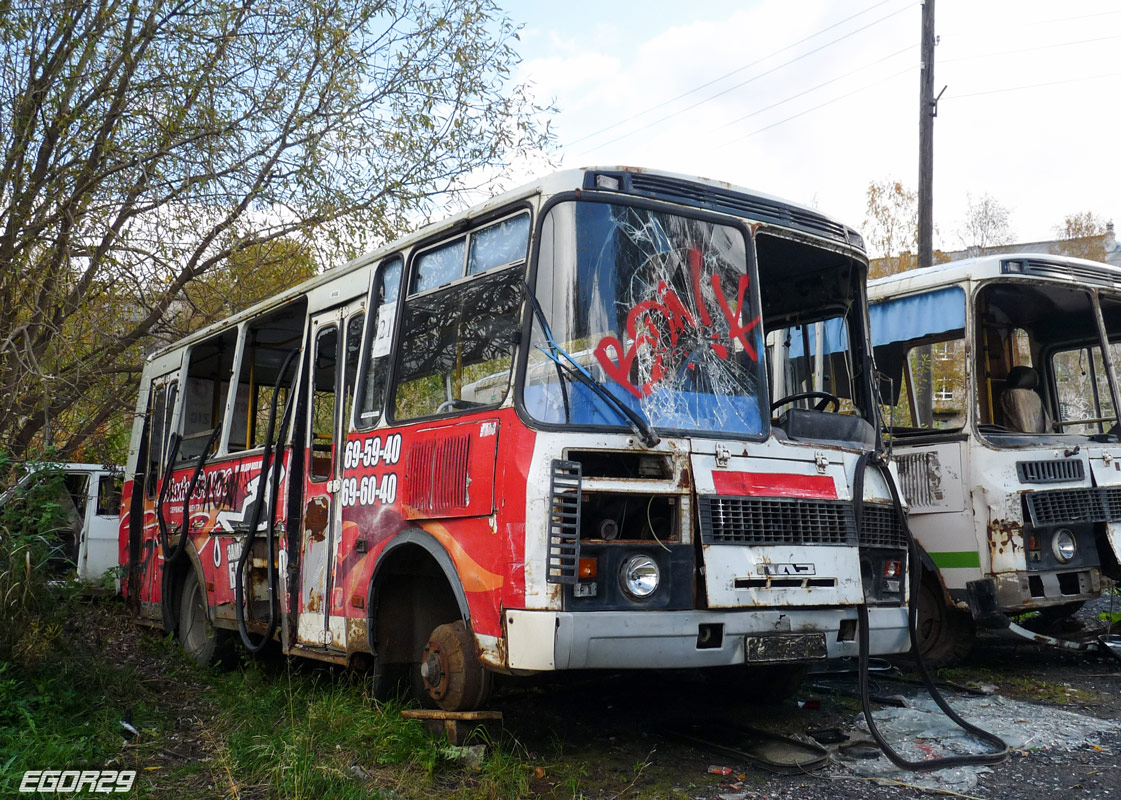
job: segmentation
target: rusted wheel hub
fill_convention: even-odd
[[[490,674],[483,666],[478,657],[474,638],[462,620],[457,622],[438,626],[431,634],[420,661],[420,674],[425,692],[429,698],[445,711],[460,711],[476,709],[484,702],[489,694],[491,685]]]

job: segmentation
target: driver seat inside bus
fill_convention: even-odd
[[[1027,366],[1015,366],[1008,373],[1005,380],[1005,386],[1000,399],[1001,406],[1004,413],[1006,428],[1023,433],[1045,433],[1051,429],[1051,422],[1037,389],[1039,385],[1039,374],[1034,368]]]

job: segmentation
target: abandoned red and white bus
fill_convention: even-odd
[[[864,287],[867,262],[858,233],[814,211],[717,182],[627,168],[562,171],[408,236],[156,353],[146,363],[132,437],[119,535],[128,596],[141,617],[175,631],[191,656],[206,662],[233,630],[252,651],[274,640],[285,653],[372,666],[383,687],[408,679],[423,700],[453,711],[480,706],[495,674],[603,668],[769,667],[753,677],[797,675],[789,666],[858,653],[858,608],[869,609],[869,651],[879,654],[907,651],[906,539],[883,474],[870,469],[860,498],[852,496],[858,460],[878,442]]]

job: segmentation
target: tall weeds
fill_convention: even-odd
[[[47,467],[24,486],[12,485],[13,490],[0,508],[0,662],[11,661],[27,669],[34,669],[42,662],[58,632],[65,609],[61,593],[53,590],[51,585],[59,562],[60,533],[69,527],[58,499],[65,488],[62,471]],[[0,452],[0,476],[13,474],[11,460]]]

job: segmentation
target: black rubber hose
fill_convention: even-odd
[[[918,607],[914,596],[921,574],[921,563],[917,545],[910,530],[896,486],[879,453],[867,452],[858,459],[853,484],[854,510],[858,533],[862,522],[863,493],[865,472],[869,465],[883,476],[891,497],[893,508],[899,519],[908,541],[909,573],[912,598],[908,608],[908,629],[911,647],[924,687],[943,713],[965,731],[996,748],[995,752],[966,755],[949,756],[920,761],[910,761],[895,751],[879,731],[872,714],[869,686],[869,617],[866,599],[858,608],[859,663],[858,678],[861,703],[870,733],[887,758],[899,768],[911,771],[930,771],[961,766],[992,765],[1003,761],[1009,756],[1009,747],[1000,737],[968,722],[955,712],[939,691],[920,651],[917,629]]]
[[[279,370],[270,404],[269,416],[266,428],[266,443],[258,479],[258,491],[235,571],[235,614],[238,632],[244,646],[251,653],[259,653],[274,636],[279,619],[277,600],[276,546],[274,535],[280,467],[280,459],[276,457],[274,466],[274,438],[278,449],[286,436],[296,393],[295,386],[290,389],[285,405],[279,435],[273,436],[276,432],[276,414],[281,386],[285,376],[299,350],[293,350],[287,357]],[[271,482],[269,520],[266,533],[267,539],[267,583],[269,595],[269,617],[266,631],[259,641],[253,642],[246,624],[244,590],[245,568],[251,554],[253,540],[261,520],[271,470]]]
[[[173,433],[170,437],[167,461],[161,483],[160,490],[156,497],[155,512],[162,551],[165,555],[170,549],[170,537],[166,520],[163,513],[163,508],[166,501],[166,496],[170,486],[174,463],[177,457],[181,440],[178,434]]]

